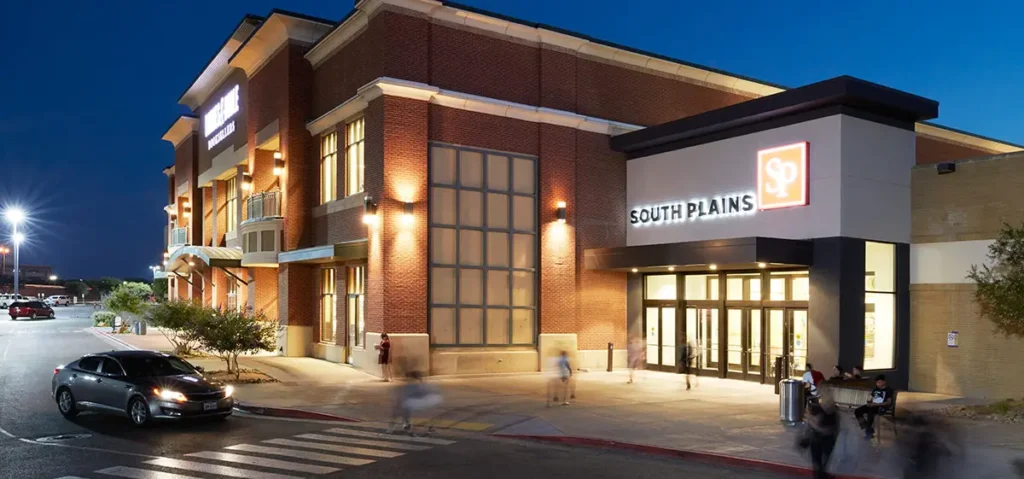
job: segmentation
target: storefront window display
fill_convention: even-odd
[[[865,257],[865,322],[864,367],[869,370],[890,369],[894,367],[895,336],[896,327],[895,316],[895,245],[887,243],[866,242]]]

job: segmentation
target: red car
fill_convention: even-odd
[[[55,318],[54,310],[40,301],[30,301],[26,302],[16,302],[11,304],[9,308],[9,313],[13,321],[21,317],[25,317],[33,319],[40,318],[47,318],[51,319]]]

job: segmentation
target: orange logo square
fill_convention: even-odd
[[[758,151],[757,187],[758,205],[758,210],[766,210],[796,206],[803,206],[809,204],[807,166],[808,168],[808,142],[801,142],[794,144],[773,148]]]

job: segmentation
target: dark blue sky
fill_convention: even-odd
[[[172,162],[172,146],[159,138],[183,108],[175,102],[245,13],[265,14],[274,7],[340,20],[353,2],[344,0],[134,2],[125,1],[8,1],[2,8],[0,71],[0,204],[22,203],[34,217],[28,229],[31,241],[23,250],[24,262],[51,264],[61,277],[142,276],[160,257],[167,188],[161,169]],[[1019,21],[1024,15],[1022,2],[953,1],[894,1],[828,2],[804,0],[780,2],[718,0],[714,2],[579,0],[462,0],[466,4],[520,18],[555,25],[608,40],[783,85],[797,86],[845,73],[941,101],[939,123],[1024,145],[1021,116],[1024,111],[1024,44]]]

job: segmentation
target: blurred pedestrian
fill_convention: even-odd
[[[573,374],[567,351],[562,350],[558,356],[554,359],[553,368],[554,377],[550,380],[547,395],[548,400],[547,404],[549,407],[552,401],[556,403],[562,398],[564,406],[570,405],[569,399],[575,398],[574,386],[569,383],[571,383]]]
[[[685,376],[686,387],[687,391],[691,389],[691,377],[695,377],[694,373],[696,352],[692,342],[693,341],[687,340],[682,349],[682,352],[680,356],[680,363],[682,367],[682,372]],[[694,386],[697,384],[694,381]]]
[[[443,402],[443,398],[437,390],[423,382],[421,373],[417,371],[412,371],[406,374],[407,382],[399,388],[395,402],[395,407],[392,417],[392,421],[388,429],[389,434],[393,432],[399,427],[410,435],[414,434],[411,418],[412,413],[437,406]],[[433,426],[428,426],[428,434],[433,432]]]
[[[849,380],[863,380],[863,369],[859,366],[854,366],[850,372],[844,373],[844,379]]]
[[[389,382],[392,378],[392,369],[391,365],[392,361],[391,352],[391,343],[387,333],[381,333],[381,342],[375,345],[375,349],[379,351],[378,362],[381,368],[382,380],[384,382]]]
[[[812,364],[808,362],[806,365],[806,370],[801,380],[805,383],[805,386],[808,390],[810,397],[818,397],[818,387],[825,379],[823,374],[819,371],[815,370]]]
[[[835,381],[839,381],[844,379],[844,369],[839,365],[835,365],[833,369],[832,374],[828,379],[829,382]]]
[[[808,405],[806,423],[808,428],[805,443],[810,452],[815,479],[820,479],[833,477],[828,473],[828,465],[836,444],[839,430],[839,421],[837,408],[829,392],[821,390],[818,402]]]
[[[645,361],[645,349],[642,341],[637,335],[630,338],[627,348],[629,375],[628,384],[632,384],[634,381],[635,370],[643,368]]]

